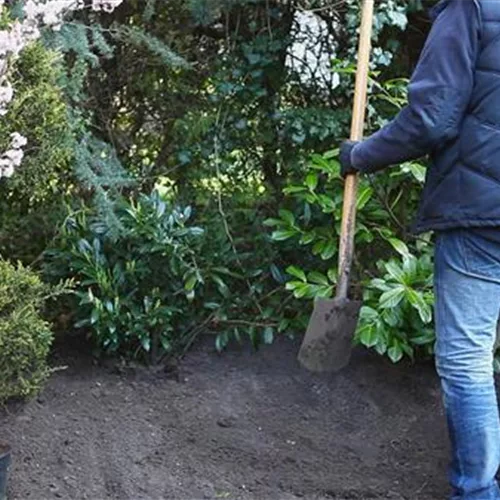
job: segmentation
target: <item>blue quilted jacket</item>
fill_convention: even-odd
[[[434,10],[434,23],[409,87],[409,105],[387,126],[355,147],[352,153],[353,164],[364,172],[373,172],[387,166],[418,158],[426,154],[431,154],[432,165],[428,170],[426,182],[415,227],[416,232],[466,227],[500,227],[500,0],[442,0]]]

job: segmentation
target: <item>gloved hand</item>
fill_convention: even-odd
[[[348,140],[343,142],[340,148],[340,154],[339,158],[341,166],[341,175],[344,179],[348,174],[355,174],[359,172],[352,163],[352,150],[359,142]]]

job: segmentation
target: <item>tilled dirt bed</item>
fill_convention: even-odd
[[[41,396],[26,404],[11,405],[0,413],[0,441],[8,441],[15,449],[8,500],[84,499],[143,500],[253,499],[272,500],[383,499],[444,500],[447,494],[446,473],[448,446],[437,380],[431,365],[394,366],[364,351],[356,352],[349,368],[337,375],[313,376],[299,367],[295,357],[299,344],[285,339],[256,353],[242,347],[218,356],[208,344],[199,345],[182,363],[178,372],[129,367],[121,368],[116,363],[96,364],[91,357],[68,353],[57,356],[53,364],[63,369],[55,372]]]

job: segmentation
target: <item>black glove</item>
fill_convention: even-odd
[[[340,148],[340,154],[339,158],[341,167],[341,175],[344,179],[348,175],[358,173],[360,170],[356,169],[352,163],[352,149],[359,143],[356,141],[352,141],[348,140],[343,142]]]

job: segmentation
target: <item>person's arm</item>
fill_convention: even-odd
[[[474,83],[474,74],[479,47],[480,29],[480,16],[476,2],[472,0],[450,0],[435,21],[409,86],[409,104],[399,112],[396,118],[375,134],[351,148],[350,160],[355,169],[362,172],[373,172],[387,166],[418,158],[433,151],[437,146],[458,136],[463,118],[469,104]]]

